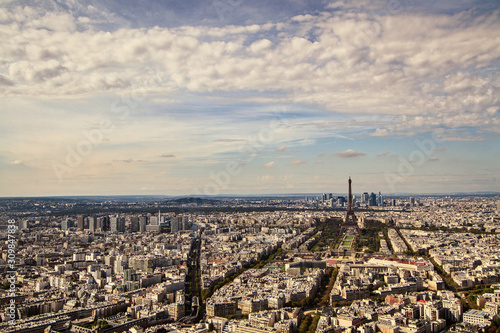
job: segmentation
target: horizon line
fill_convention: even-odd
[[[74,197],[72,198],[85,197],[159,197],[182,198],[217,198],[236,197],[234,198],[243,197],[272,197],[295,196],[319,196],[325,193],[338,195],[342,195],[345,193],[335,192],[298,192],[294,193],[278,193],[264,194],[260,193],[250,194],[219,194],[215,195],[201,194],[181,194],[177,195],[171,194],[75,194],[53,195],[36,195],[14,196],[0,196],[0,199],[33,198],[51,198]],[[382,193],[383,196],[406,196],[417,195],[421,196],[426,195],[438,195],[442,196],[451,195],[500,195],[500,192],[490,191],[469,192],[457,191],[455,192],[392,192]],[[354,194],[369,193],[371,192],[354,192]]]

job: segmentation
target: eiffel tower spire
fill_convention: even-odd
[[[350,177],[349,176],[348,183],[348,205],[347,209],[344,223],[346,226],[350,224],[356,224],[357,226],[357,219],[354,213],[354,211],[352,207],[352,192],[351,185],[352,181]]]
[[[352,209],[352,191],[351,186],[352,182],[351,177],[349,177],[348,182],[348,211],[351,211]]]

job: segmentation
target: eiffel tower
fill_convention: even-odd
[[[352,207],[352,192],[351,185],[352,181],[350,177],[349,176],[348,183],[348,205],[345,218],[342,227],[342,229],[353,228],[358,229],[357,220],[354,211]]]

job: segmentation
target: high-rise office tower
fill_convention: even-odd
[[[77,226],[78,230],[82,231],[84,228],[84,216],[82,215],[78,215],[77,218]]]
[[[361,196],[361,203],[368,203],[369,201],[369,194],[366,192],[364,192]]]
[[[380,191],[379,190],[378,199],[378,206],[383,206],[383,199]]]
[[[103,217],[96,217],[96,230],[100,231],[104,231],[104,226]]]
[[[333,196],[333,194],[331,193],[323,193],[322,198],[323,201],[327,201],[330,200]]]
[[[369,206],[376,206],[377,204],[377,198],[376,194],[372,192],[370,195],[369,202]]]
[[[144,232],[146,231],[147,217],[145,216],[140,216],[139,219],[139,232]]]
[[[110,229],[110,220],[108,216],[104,216],[100,218],[100,222],[99,222],[101,230],[102,231],[109,231]]]
[[[131,219],[131,232],[135,232],[139,231],[139,217],[135,216],[132,216]]]
[[[177,233],[180,229],[181,228],[180,226],[182,223],[182,217],[180,216],[176,216],[172,218],[171,223],[171,233]]]
[[[183,217],[182,215],[182,223],[179,228],[181,229],[179,230],[188,230],[189,228],[189,217],[188,215],[184,215]]]
[[[91,232],[95,232],[96,230],[96,220],[95,216],[89,216],[89,231]]]
[[[125,217],[118,217],[118,231],[121,232],[125,232]]]
[[[64,230],[68,230],[68,229],[73,227],[74,226],[74,222],[72,220],[66,219],[61,222],[61,229]]]
[[[125,230],[125,221],[124,217],[117,216],[113,216],[111,217],[110,218],[110,231],[113,232],[124,232]]]
[[[150,225],[158,225],[158,217],[156,216],[151,216],[150,219]]]
[[[118,217],[114,216],[111,216],[110,219],[110,231],[113,232],[117,232],[117,229]]]

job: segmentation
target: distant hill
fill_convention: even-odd
[[[217,205],[221,203],[219,200],[213,199],[207,199],[196,197],[186,197],[184,198],[180,198],[176,199],[166,200],[165,203],[171,205],[193,205],[197,206],[212,205]]]

